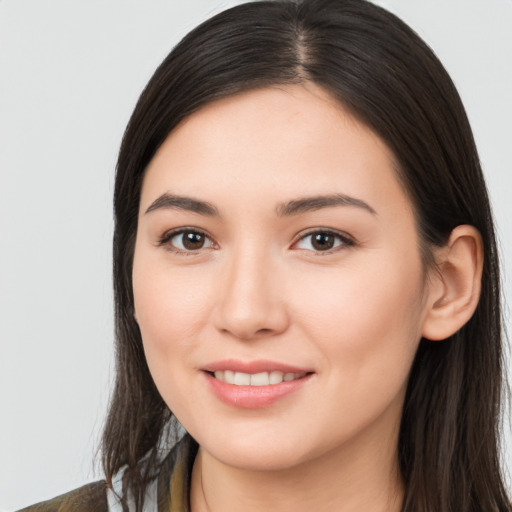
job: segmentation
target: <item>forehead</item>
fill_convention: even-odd
[[[270,203],[300,196],[338,192],[375,200],[384,195],[408,203],[396,176],[393,154],[377,135],[353,116],[337,101],[320,87],[308,84],[267,88],[241,93],[209,104],[190,116],[171,132],[147,168],[143,186],[141,209],[164,191],[209,199],[252,201],[259,195]]]

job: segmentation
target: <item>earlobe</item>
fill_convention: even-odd
[[[483,243],[479,232],[475,227],[468,225],[460,225],[453,230],[447,244],[436,253],[437,268],[431,271],[426,313],[422,327],[422,337],[432,340],[443,340],[452,335],[468,322],[477,307],[480,297],[483,262]]]

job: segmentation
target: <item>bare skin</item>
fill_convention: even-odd
[[[362,434],[357,445],[343,454],[334,451],[319,459],[288,470],[274,471],[246,471],[223,465],[200,449],[194,465],[191,498],[191,511],[196,512],[210,512],[219,510],[284,512],[288,510],[330,512],[338,511],[355,512],[370,510],[377,512],[388,512],[399,511],[403,494],[402,485],[395,455],[396,446],[395,431],[388,442],[376,447],[368,443],[366,435]]]
[[[443,340],[469,319],[478,300],[481,251],[479,235],[469,226],[458,227],[446,249],[438,251],[439,271],[424,273],[412,204],[396,177],[393,154],[374,133],[351,116],[325,92],[312,84],[257,90],[218,101],[192,115],[170,134],[148,167],[143,184],[133,274],[136,314],[150,371],[165,402],[201,447],[194,466],[190,499],[192,512],[244,511],[399,512],[403,494],[397,454],[398,430],[409,371],[421,336]],[[292,369],[292,384],[273,384],[289,391],[272,399],[272,385],[240,395],[224,373],[234,365],[246,379],[289,365]]]

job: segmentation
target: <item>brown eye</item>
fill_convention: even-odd
[[[176,250],[178,252],[191,252],[213,247],[214,245],[211,239],[201,232],[193,230],[183,230],[172,234],[163,242],[170,245],[172,249]]]
[[[317,233],[311,236],[311,244],[315,249],[320,251],[332,249],[335,243],[335,236],[329,233]]]
[[[183,247],[189,250],[196,250],[202,248],[204,244],[205,238],[204,234],[199,233],[190,232],[181,234]]]
[[[310,250],[316,252],[326,252],[335,249],[352,246],[355,243],[349,238],[341,234],[329,231],[325,231],[319,230],[320,231],[311,232],[303,236],[295,245],[296,248]]]

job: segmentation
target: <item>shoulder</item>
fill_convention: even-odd
[[[33,505],[23,509],[17,512],[108,512],[107,489],[107,485],[105,481],[98,481],[84,486],[50,500]]]
[[[154,480],[146,490],[145,501],[159,510],[178,511],[188,511],[188,495],[193,464],[199,445],[186,433],[182,439],[178,441],[162,461]],[[124,510],[119,501],[119,496],[123,496],[123,469],[112,480],[112,489],[108,488],[105,480],[100,481],[89,484],[47,501],[36,504],[23,509],[17,512],[107,512],[117,510]],[[130,504],[129,511],[133,508]]]

